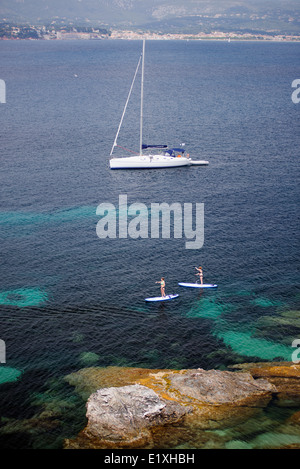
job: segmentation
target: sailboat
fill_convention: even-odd
[[[182,147],[178,148],[168,148],[168,145],[147,145],[143,144],[143,113],[144,75],[145,53],[145,39],[143,39],[143,45],[142,50],[129,92],[114,142],[110,154],[110,169],[140,169],[167,168],[196,165],[207,165],[209,161],[201,160],[192,160]],[[113,157],[113,153],[116,147],[118,147],[117,141],[134,84],[140,65],[142,65],[141,82],[141,94],[140,117],[140,138],[139,153],[132,156]]]

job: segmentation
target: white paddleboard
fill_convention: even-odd
[[[184,287],[197,288],[215,288],[219,285],[213,284],[209,284],[191,283],[179,283],[177,284]]]
[[[169,294],[171,295],[167,295],[164,297],[156,297],[146,298],[145,301],[152,302],[161,301],[165,301],[173,299],[178,297],[180,295],[178,294]]]

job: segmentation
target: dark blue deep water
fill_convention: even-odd
[[[148,143],[184,144],[192,158],[209,160],[209,166],[164,170],[110,171],[109,156],[141,49],[141,41],[21,41],[0,41],[0,78],[6,82],[6,103],[0,103],[1,192],[0,209],[1,228],[0,289],[0,337],[6,344],[6,363],[0,364],[0,441],[3,448],[60,448],[64,438],[75,436],[85,424],[85,403],[62,378],[70,373],[91,366],[108,366],[162,368],[224,368],[235,363],[278,360],[291,361],[293,340],[300,338],[299,287],[299,191],[300,105],[292,101],[292,81],[300,78],[300,43],[148,41],[146,45],[144,141]],[[96,207],[107,201],[117,206],[120,193],[128,195],[128,204],[139,202],[149,207],[154,202],[204,204],[204,246],[200,249],[185,249],[185,238],[157,239],[98,239]],[[119,145],[136,150],[139,144],[139,88],[136,84],[119,138]],[[24,422],[41,413],[47,401],[61,425],[45,432],[38,424],[29,431]],[[218,283],[218,289],[201,293],[179,287],[176,282],[194,282],[196,265],[203,265],[205,282]],[[145,304],[144,298],[158,295],[160,277],[165,276],[167,293],[179,292],[179,299],[163,304]]]

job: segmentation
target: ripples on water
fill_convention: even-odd
[[[300,334],[298,275],[298,188],[299,108],[291,100],[291,83],[299,74],[299,44],[163,42],[147,44],[145,96],[145,138],[156,143],[186,144],[191,157],[210,160],[207,168],[185,168],[166,171],[111,172],[108,168],[108,157],[140,49],[138,42],[101,41],[93,43],[6,42],[1,50],[2,76],[7,85],[7,104],[1,107],[2,122],[1,221],[1,337],[6,343],[7,364],[0,367],[1,416],[13,420],[12,430],[1,433],[5,447],[59,447],[63,438],[74,435],[84,426],[84,404],[62,378],[67,374],[87,366],[124,366],[158,368],[221,368],[239,362],[269,360],[291,360],[292,342]],[[101,240],[96,237],[97,205],[107,200],[117,206],[119,194],[128,194],[128,203],[188,202],[205,204],[205,243],[201,251],[186,250],[184,239]],[[30,437],[22,419],[30,419],[45,406],[55,411],[64,428],[43,434],[37,427]],[[200,293],[179,288],[177,281],[194,281],[194,266],[202,264],[206,281],[218,283],[219,289]],[[133,104],[129,111],[129,121],[120,137],[124,146],[135,149],[138,145],[138,107]],[[179,291],[180,297],[169,304],[145,305],[144,297],[158,295],[159,288],[155,283],[162,275],[166,278],[167,292]],[[225,439],[228,447],[242,444],[232,429]],[[272,434],[274,422],[266,425],[265,440]],[[248,428],[246,442],[253,439]]]

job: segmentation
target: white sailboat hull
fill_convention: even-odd
[[[161,155],[138,155],[138,156],[115,158],[110,158],[110,169],[140,169],[144,168],[148,169],[155,168],[163,168],[176,167],[187,166],[191,165],[191,159],[184,157],[173,157]]]
[[[185,166],[196,165],[208,165],[208,161],[202,160],[192,160],[191,158],[181,157],[172,157],[161,155],[141,155],[143,156],[138,156],[115,158],[110,158],[110,169],[147,169],[168,168]]]

